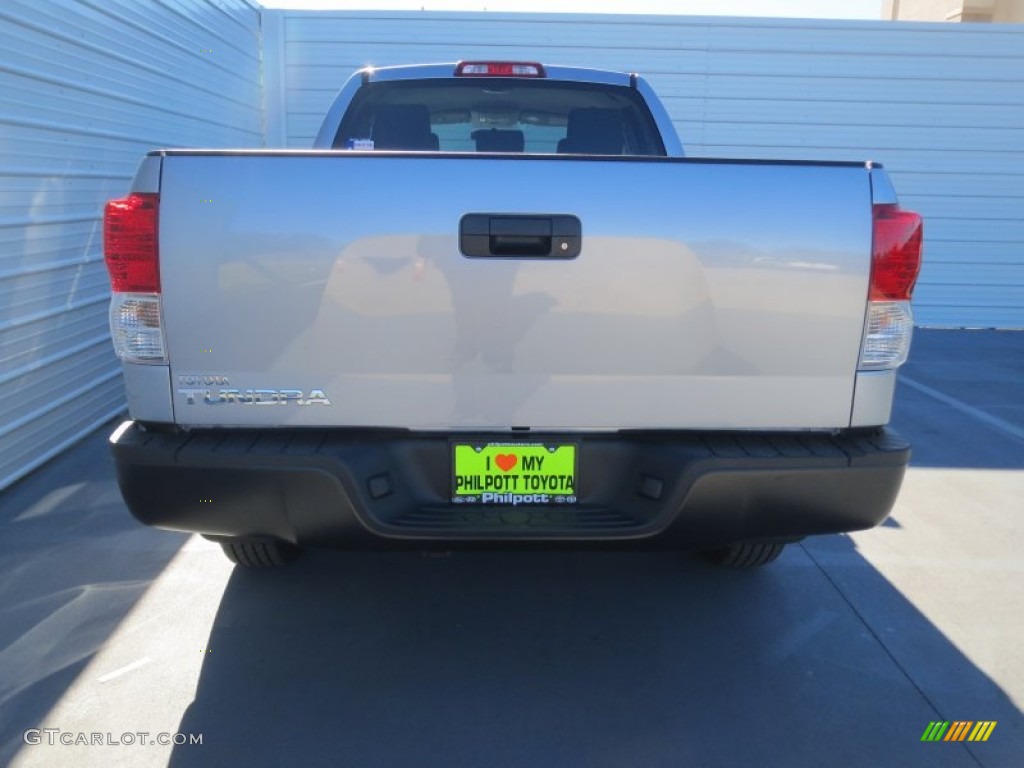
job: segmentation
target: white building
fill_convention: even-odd
[[[350,72],[359,66],[490,57],[527,59],[643,72],[661,94],[691,156],[877,160],[887,167],[905,203],[926,217],[926,261],[915,300],[918,321],[929,326],[1024,328],[1024,27],[1018,25],[637,16],[464,13],[264,11],[246,0],[196,0],[122,5],[116,14],[73,0],[6,5],[0,21],[0,205],[0,489],[122,410],[124,392],[107,336],[107,279],[102,261],[100,215],[104,200],[124,193],[142,153],[155,146],[308,146],[331,97]]]

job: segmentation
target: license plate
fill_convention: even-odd
[[[572,504],[577,502],[577,445],[571,444],[522,443],[452,443],[452,502],[460,504],[493,504],[497,505],[544,504]]]

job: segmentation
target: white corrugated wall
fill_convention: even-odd
[[[119,366],[112,352],[107,329],[108,284],[101,251],[101,211],[105,199],[125,194],[139,160],[148,149],[161,146],[259,146],[263,144],[259,8],[245,0],[177,0],[169,4],[152,0],[4,0],[0,5],[0,489],[124,408]]]
[[[141,154],[155,146],[260,146],[265,132],[271,145],[308,146],[338,86],[358,66],[478,58],[519,58],[644,72],[661,93],[691,154],[735,157],[876,159],[888,167],[905,203],[927,216],[926,264],[916,298],[918,320],[927,325],[1024,327],[1024,33],[1022,25],[962,25],[681,17],[510,14],[262,11],[250,0],[4,0],[0,5],[0,489],[123,408],[122,382],[106,336],[107,282],[101,258],[100,213],[104,199],[124,193]],[[267,83],[261,90],[261,23]]]
[[[680,17],[457,13],[264,11],[268,144],[308,147],[333,96],[347,76],[359,66],[490,58],[514,58],[642,72],[662,96],[691,156],[878,160],[890,171],[903,203],[926,215],[926,262],[915,298],[917,320],[924,325],[1024,328],[1024,25],[998,25]]]

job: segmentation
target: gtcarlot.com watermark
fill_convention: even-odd
[[[203,734],[179,733],[124,732],[117,734],[110,732],[77,732],[53,728],[27,729],[22,736],[26,745],[107,746],[203,745]]]

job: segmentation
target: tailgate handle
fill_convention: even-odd
[[[490,213],[474,213],[464,215],[460,222],[460,251],[469,258],[494,257],[517,258],[572,259],[579,255],[581,248],[581,224],[577,217],[569,215],[517,215]]]

